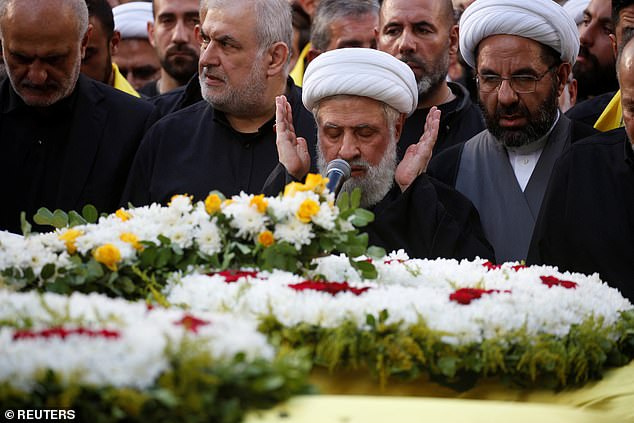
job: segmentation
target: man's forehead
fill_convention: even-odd
[[[483,39],[478,45],[476,55],[478,67],[485,64],[522,63],[530,63],[535,64],[536,58],[541,62],[542,45],[538,41],[528,38],[515,35],[505,34],[496,34]]]
[[[442,2],[435,0],[385,0],[380,12],[381,24],[396,23],[413,23],[425,21],[439,25],[443,23],[439,19],[442,10],[441,6]]]

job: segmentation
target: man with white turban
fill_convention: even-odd
[[[579,51],[579,37],[575,21],[553,0],[478,0],[465,10],[460,23],[460,45],[465,62],[475,69],[481,106],[488,128],[462,145],[453,147],[440,154],[431,162],[430,173],[457,189],[473,202],[479,212],[485,233],[495,250],[497,262],[525,260],[535,223],[554,163],[562,152],[576,139],[591,133],[592,129],[574,123],[558,111],[558,100]]]
[[[160,78],[161,63],[158,56],[148,38],[148,22],[153,22],[152,3],[138,1],[122,4],[113,8],[115,30],[120,32],[121,38],[116,51],[113,55],[113,60],[118,66],[121,73],[133,87],[137,91],[150,82]]]
[[[376,219],[367,228],[370,243],[391,250],[404,249],[411,257],[430,258],[442,257],[455,258],[493,257],[492,249],[484,237],[475,208],[464,196],[422,173],[431,153],[438,131],[440,111],[433,107],[426,119],[425,130],[418,143],[409,147],[402,161],[397,165],[396,147],[406,117],[416,109],[418,93],[415,77],[409,66],[388,54],[377,50],[349,48],[333,50],[320,55],[310,63],[304,75],[302,100],[307,109],[312,111],[318,126],[317,147],[318,169],[324,175],[328,163],[335,159],[346,160],[351,166],[351,178],[344,183],[342,190],[348,192],[358,187],[362,189],[361,206],[373,210]],[[277,170],[285,170],[287,177],[302,180],[308,173],[311,163],[305,140],[295,136],[292,121],[293,111],[284,96],[276,98],[276,127],[278,154],[281,162]]]

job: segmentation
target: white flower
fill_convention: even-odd
[[[293,216],[285,222],[279,223],[275,225],[274,234],[274,239],[288,242],[293,245],[298,251],[304,245],[308,245],[314,237],[315,235],[310,224],[303,223]]]

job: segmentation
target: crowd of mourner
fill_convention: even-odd
[[[114,0],[0,0],[0,81],[0,229],[21,234],[21,211],[30,221],[39,208],[78,210],[90,203],[101,212],[112,212],[121,207],[166,204],[175,194],[188,194],[201,201],[214,189],[228,196],[240,193],[277,195],[288,182],[304,180],[309,173],[324,173],[335,158],[348,162],[350,173],[340,192],[362,188],[361,205],[376,216],[366,229],[371,244],[390,250],[404,249],[412,258],[482,258],[498,263],[510,261],[555,265],[560,269],[598,275],[634,301],[634,47],[634,0],[280,0],[162,0],[127,2]]]

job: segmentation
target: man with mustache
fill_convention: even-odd
[[[612,50],[610,35],[615,31],[611,15],[611,0],[592,0],[584,12],[583,22],[580,27],[580,47],[578,56],[573,68],[573,75],[578,82],[577,101],[581,101],[591,97],[609,92],[615,92],[618,88],[618,83],[616,78],[615,59]]]
[[[406,116],[415,110],[418,96],[415,77],[410,68],[387,53],[365,48],[344,48],[322,53],[308,65],[304,77],[302,101],[313,113],[318,125],[318,167],[322,175],[326,173],[327,163],[335,159],[343,159],[351,165],[351,177],[342,185],[342,191],[348,192],[361,187],[361,206],[374,211],[375,221],[363,229],[368,233],[370,244],[380,246],[389,251],[403,249],[412,257],[425,258],[470,258],[481,257],[492,258],[492,249],[483,234],[475,208],[463,195],[422,173],[436,138],[440,112],[433,107],[426,120],[425,130],[418,143],[409,147],[403,159],[398,163],[396,147]],[[292,123],[293,109],[281,95],[276,102],[277,145],[281,168],[296,180],[303,180],[310,169],[311,159],[305,148],[305,140],[296,136]]]
[[[293,122],[297,132],[308,139],[307,150],[314,154],[314,120],[308,111],[301,106],[301,93],[288,76],[288,56],[292,36],[291,9],[288,0],[209,0],[201,2],[200,23],[195,32],[200,45],[199,73],[202,101],[166,116],[149,129],[142,143],[131,170],[123,200],[138,206],[157,202],[165,204],[176,194],[190,194],[196,199],[205,199],[210,191],[218,190],[228,196],[243,192],[260,193],[267,177],[278,163],[274,129],[275,97],[283,94],[287,96],[294,109]]]
[[[562,91],[578,53],[579,39],[575,21],[553,0],[478,0],[466,9],[460,21],[460,43],[465,61],[476,70],[480,104],[485,117],[487,129],[461,145],[450,148],[437,156],[430,164],[430,173],[454,187],[471,200],[479,211],[485,233],[495,250],[497,262],[525,260],[535,223],[554,163],[567,146],[576,139],[589,134],[593,130],[573,122],[558,111],[558,98]]]
[[[471,102],[468,91],[460,84],[446,81],[450,60],[450,55],[457,54],[458,44],[458,27],[455,21],[451,0],[384,0],[381,5],[378,30],[376,34],[378,49],[388,53],[409,65],[415,75],[418,87],[418,98],[417,110],[407,119],[399,143],[399,157],[404,154],[408,146],[417,143],[422,133],[426,116],[432,105],[437,107],[442,111],[438,138],[433,153],[437,153],[452,145],[464,142],[485,128],[481,113],[477,106]]]
[[[91,29],[85,0],[0,0],[0,36],[8,77],[0,86],[0,197],[4,200],[0,212],[0,230],[20,232],[20,212],[26,212],[26,217],[30,222],[38,208],[80,210],[85,204],[93,204],[100,212],[113,212],[117,208],[128,171],[153,109],[148,103],[80,74],[81,60],[85,53]]]
[[[195,38],[194,29],[200,23],[198,10],[199,0],[153,0],[152,4],[153,10],[154,22],[148,22],[147,26],[149,42],[155,49],[161,64],[160,78],[147,84],[140,89],[141,93],[149,97],[163,94],[187,83],[197,70],[199,54],[199,46]]]

